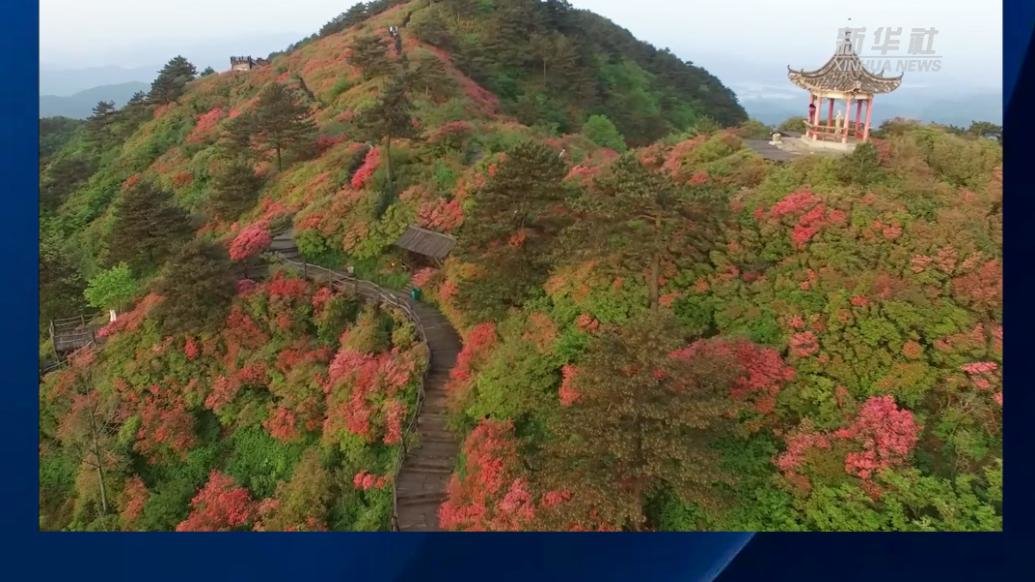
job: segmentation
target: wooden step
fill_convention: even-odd
[[[430,463],[416,462],[408,464],[404,470],[407,474],[424,474],[451,475],[453,472],[453,462],[438,464]]]
[[[404,496],[399,494],[398,503],[399,506],[406,506],[433,505],[438,505],[445,501],[446,497],[445,491],[440,493],[430,493]]]
[[[420,431],[419,436],[420,442],[425,443],[447,443],[457,445],[458,441],[457,437],[448,431],[435,430],[433,431]]]

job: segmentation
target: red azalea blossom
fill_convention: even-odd
[[[334,297],[334,291],[329,287],[322,287],[314,293],[311,299],[311,304],[316,314],[318,315]]]
[[[417,222],[421,227],[442,232],[449,232],[458,228],[463,224],[464,218],[462,206],[459,198],[454,198],[450,200],[442,199],[424,203],[418,211]]]
[[[198,117],[195,126],[186,140],[190,143],[198,143],[202,141],[209,135],[224,116],[224,110],[219,107],[215,107],[206,113]]]
[[[393,399],[386,404],[386,433],[384,439],[384,443],[388,445],[393,445],[401,443],[403,437],[402,430],[402,426],[406,413],[406,408],[405,404],[397,400]]]
[[[600,322],[591,315],[584,313],[579,315],[576,321],[576,325],[582,332],[593,333],[599,331],[600,327]]]
[[[272,241],[268,223],[261,221],[242,230],[232,242],[229,248],[229,254],[232,261],[239,262],[253,257],[268,249]]]
[[[570,407],[577,403],[581,396],[574,384],[575,378],[577,374],[577,368],[569,364],[562,367],[562,375],[563,379],[559,391],[560,404],[564,407]]]
[[[427,267],[416,272],[411,279],[411,285],[418,288],[425,288],[439,272],[437,269]]]
[[[457,362],[450,374],[450,380],[449,388],[452,393],[460,389],[470,380],[473,372],[472,366],[479,361],[495,346],[497,339],[495,323],[487,322],[473,327],[465,337],[462,351],[457,358]]]
[[[177,525],[176,531],[228,531],[243,527],[253,520],[257,511],[257,506],[246,488],[238,486],[230,476],[214,470],[206,484],[191,501],[192,510],[187,519]]]
[[[188,337],[185,343],[184,349],[184,353],[188,361],[192,361],[196,359],[199,355],[200,351],[199,345],[193,337]]]
[[[377,476],[365,471],[360,471],[353,477],[353,484],[357,490],[368,491],[375,488],[379,489],[384,487],[390,482],[385,476]]]
[[[362,189],[369,181],[381,164],[381,153],[379,148],[373,147],[367,152],[363,163],[353,176],[350,183],[353,189],[358,190]]]
[[[854,441],[863,446],[863,451],[850,453],[845,457],[845,471],[867,480],[877,471],[903,464],[911,453],[919,438],[920,429],[910,411],[899,409],[891,396],[872,397],[864,403],[855,421],[847,427],[834,432],[838,438]]]
[[[814,333],[810,331],[806,331],[792,335],[789,342],[791,355],[800,358],[808,357],[817,354],[820,348],[819,343]]]
[[[527,526],[534,518],[534,507],[527,483],[518,473],[520,469],[517,453],[517,446],[511,422],[486,420],[480,423],[468,436],[464,443],[463,449],[467,469],[463,477],[454,473],[448,485],[448,499],[439,507],[439,521],[442,528],[450,530],[481,531],[514,531]]]
[[[282,406],[278,406],[264,423],[264,424],[270,435],[282,442],[291,442],[296,440],[299,436],[298,425],[297,418],[293,411]]]
[[[736,369],[737,375],[731,388],[731,398],[753,402],[756,411],[766,415],[775,409],[776,399],[784,385],[795,378],[794,369],[785,363],[776,350],[742,339],[716,339],[700,340],[683,349],[673,353],[672,357],[689,360],[701,356],[705,356],[727,362]]]
[[[150,496],[150,492],[139,476],[134,475],[126,481],[123,491],[123,506],[119,514],[119,519],[124,529],[132,529],[143,512],[143,510]]]

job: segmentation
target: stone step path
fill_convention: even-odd
[[[396,527],[399,531],[438,531],[438,509],[446,497],[446,489],[459,452],[459,442],[448,426],[446,385],[461,349],[461,339],[447,319],[434,307],[414,300],[405,294],[383,289],[379,290],[409,304],[425,332],[431,359],[428,374],[424,383],[424,401],[415,429],[417,442],[409,448],[395,483],[397,512]],[[274,238],[270,250],[284,259],[297,260],[300,255],[293,239],[292,233],[288,231]],[[344,273],[334,273],[340,278],[349,277]]]

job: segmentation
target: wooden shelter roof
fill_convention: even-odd
[[[850,35],[846,34],[839,44],[836,53],[828,62],[815,71],[796,70],[788,66],[788,78],[797,86],[815,93],[849,93],[871,95],[892,92],[900,86],[902,79],[901,74],[896,77],[886,77],[882,74],[875,74],[867,70],[853,48]]]
[[[394,245],[412,252],[439,260],[445,259],[456,245],[456,241],[453,237],[411,225],[407,229]]]

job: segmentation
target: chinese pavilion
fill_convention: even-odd
[[[795,70],[788,66],[788,78],[796,85],[808,91],[810,95],[805,137],[814,140],[837,141],[846,144],[851,140],[868,141],[871,127],[874,95],[892,92],[900,86],[903,76],[888,77],[868,71],[854,50],[850,30],[839,43],[835,54],[825,65],[814,71]],[[838,99],[845,102],[843,118],[840,112],[835,120],[835,103]],[[821,118],[824,101],[828,103],[825,123]],[[865,104],[865,121],[862,115]],[[851,112],[854,104],[854,118]]]

